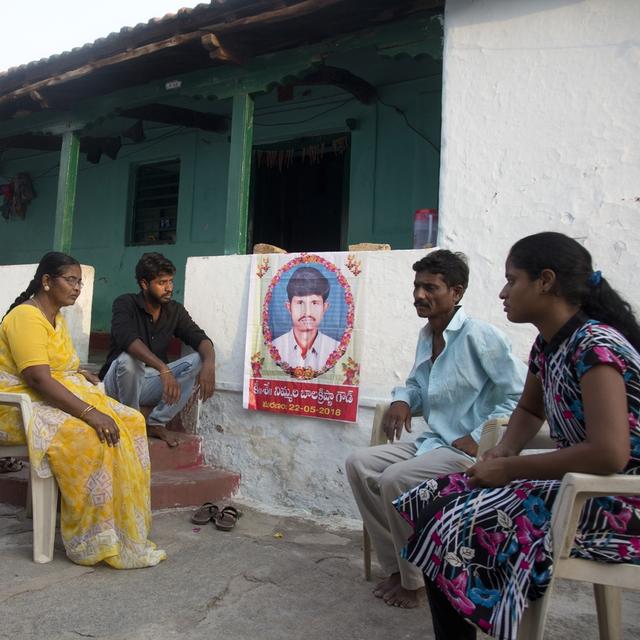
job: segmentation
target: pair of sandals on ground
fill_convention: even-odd
[[[13,473],[19,471],[23,468],[23,463],[20,459],[12,457],[0,457],[0,473]]]
[[[212,521],[217,529],[224,531],[229,531],[234,528],[242,512],[229,504],[221,508],[219,506],[209,502],[205,502],[191,515],[191,523],[198,525],[205,525]]]

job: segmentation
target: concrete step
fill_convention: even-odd
[[[148,438],[150,459],[152,471],[161,471],[182,469],[201,466],[205,463],[202,451],[202,441],[200,436],[193,435],[179,432],[171,432],[181,443],[176,447],[170,448],[165,442],[155,438]]]
[[[240,475],[223,469],[202,466],[204,467],[179,470],[152,472],[151,487],[151,497],[152,509],[157,509],[179,507],[196,506],[208,501],[215,503],[229,498],[238,490],[240,483]]]
[[[152,470],[151,479],[151,497],[152,509],[195,506],[207,501],[213,502],[222,501],[232,496],[238,489],[240,482],[239,474],[222,469],[205,466],[197,466],[184,469]],[[27,463],[23,469],[14,473],[0,474],[0,502],[18,506],[26,505],[29,471]]]

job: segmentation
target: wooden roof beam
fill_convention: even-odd
[[[60,151],[62,144],[62,136],[56,135],[48,135],[24,134],[0,139],[0,149],[31,149],[46,152]],[[120,137],[84,137],[80,138],[80,152],[87,154],[87,159],[91,162],[97,162],[102,152],[106,153],[112,160],[116,158],[121,146],[121,142]]]
[[[239,65],[247,62],[251,55],[246,47],[239,47],[236,43],[230,47],[226,42],[224,46],[217,35],[213,33],[209,33],[201,36],[201,42],[204,48],[209,51],[209,55],[212,60],[218,60],[222,62],[231,62]]]
[[[202,36],[202,31],[173,36],[158,42],[152,43],[105,58],[99,59],[72,70],[25,85],[15,90],[0,96],[0,105],[24,96],[29,96],[39,102],[39,92],[43,89],[81,78],[99,69],[145,56],[163,49],[175,47],[194,40]]]
[[[157,103],[153,103],[137,107],[120,110],[117,115],[125,117],[171,125],[183,126],[218,133],[223,133],[229,130],[228,117],[196,111],[190,109]]]
[[[373,104],[377,99],[377,91],[375,86],[345,69],[329,66],[322,66],[300,79],[293,82],[292,84],[300,86],[311,85],[334,85],[353,95],[358,101],[364,104]]]
[[[275,24],[308,15],[337,4],[345,0],[303,0],[294,4],[288,5],[269,11],[265,11],[238,19],[206,26],[202,27],[202,31],[211,31],[218,34],[230,32],[249,27]]]

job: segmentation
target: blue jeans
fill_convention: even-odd
[[[162,400],[163,386],[161,378],[157,370],[132,357],[124,351],[111,365],[104,378],[105,392],[111,397],[128,406],[139,410],[140,406],[154,406],[147,419],[147,424],[163,426],[179,413],[186,404],[191,394],[202,365],[201,359],[198,353],[193,353],[173,362],[167,364],[181,388],[180,398],[175,404],[167,405]]]

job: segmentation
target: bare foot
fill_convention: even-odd
[[[400,583],[393,591],[387,592],[383,598],[387,605],[402,608],[410,609],[424,606],[426,602],[426,595],[425,588],[423,587],[416,590],[411,590],[405,589]]]
[[[373,595],[378,598],[383,598],[388,592],[393,591],[401,584],[401,578],[399,573],[394,573],[389,576],[377,584],[373,591]]]
[[[151,425],[147,424],[147,436],[150,437],[157,438],[166,442],[167,446],[171,448],[179,446],[179,440],[169,431],[165,427],[158,425]]]

